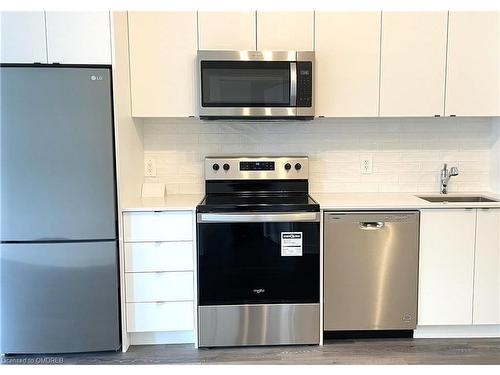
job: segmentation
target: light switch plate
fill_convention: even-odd
[[[151,158],[147,158],[149,159],[145,159],[144,164],[144,175],[147,177],[156,177],[157,172],[156,169],[156,164],[155,159]]]

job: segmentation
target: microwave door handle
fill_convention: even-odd
[[[296,62],[291,62],[290,65],[290,107],[296,107],[297,95],[297,71]]]

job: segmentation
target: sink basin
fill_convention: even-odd
[[[451,196],[441,195],[439,196],[418,196],[418,198],[425,200],[429,202],[437,203],[454,202],[468,203],[483,202],[498,202],[498,200],[481,196]]]

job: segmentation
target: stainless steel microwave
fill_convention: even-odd
[[[314,119],[314,61],[315,55],[313,51],[211,51],[199,50],[198,57],[199,116],[203,119]]]

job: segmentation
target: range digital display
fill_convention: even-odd
[[[240,171],[271,171],[275,170],[275,162],[273,161],[256,161],[254,162],[240,162]]]

